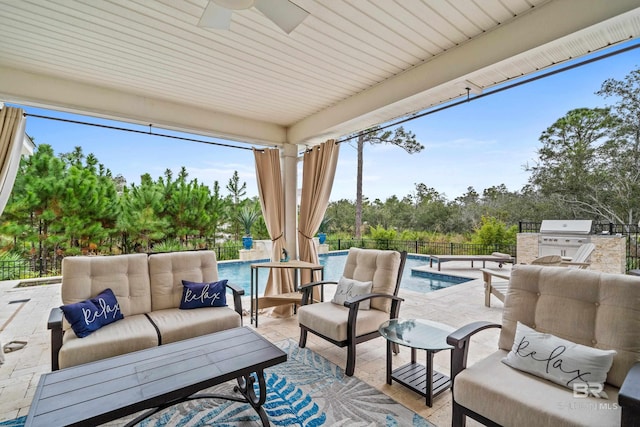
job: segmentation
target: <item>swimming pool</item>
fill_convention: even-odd
[[[429,256],[413,255],[408,255],[402,277],[401,288],[424,293],[430,292],[463,283],[472,279],[421,271],[411,271],[414,267],[425,266],[429,261]],[[219,277],[239,286],[245,290],[245,295],[250,295],[251,271],[250,265],[259,262],[268,262],[268,259],[251,261],[222,261],[218,263]],[[326,280],[337,281],[342,274],[348,251],[341,251],[319,255],[320,263],[325,266],[324,276]],[[258,294],[263,294],[268,275],[267,270],[262,270],[259,275]]]

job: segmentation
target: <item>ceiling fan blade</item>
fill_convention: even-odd
[[[219,6],[210,1],[209,2],[204,11],[198,24],[199,27],[229,30],[232,16],[232,10]]]
[[[292,32],[309,14],[308,12],[288,0],[255,0],[254,6],[284,31],[288,34]]]

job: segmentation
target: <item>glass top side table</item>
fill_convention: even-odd
[[[392,319],[380,325],[379,332],[387,341],[387,357],[386,370],[387,384],[392,384],[392,379],[426,398],[426,405],[432,407],[433,398],[451,387],[450,377],[433,370],[433,355],[439,351],[454,348],[446,343],[446,337],[456,329],[441,323],[419,319]],[[392,371],[392,347],[394,343],[411,348],[411,362]],[[426,350],[426,366],[416,362],[416,349]]]

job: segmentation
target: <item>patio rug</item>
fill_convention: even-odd
[[[276,344],[288,354],[288,362],[266,369],[265,374],[268,390],[268,397],[264,407],[272,426],[396,426],[435,427],[434,425],[368,384],[354,377],[346,377],[342,369],[309,349],[300,349],[294,340],[285,340]],[[217,399],[199,399],[181,403],[158,413],[140,423],[141,427],[180,426],[261,426],[258,416],[249,404]],[[206,390],[211,393],[231,394],[236,381],[231,381]],[[25,417],[0,423],[0,426],[22,427]],[[128,420],[133,420],[133,416],[105,424],[105,426],[121,426]]]

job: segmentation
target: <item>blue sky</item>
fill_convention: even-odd
[[[542,132],[570,110],[583,107],[600,107],[613,104],[615,100],[594,95],[606,78],[623,79],[629,72],[640,67],[640,48],[442,111],[404,124],[405,129],[412,130],[426,149],[411,156],[399,148],[390,146],[365,146],[363,192],[367,198],[384,200],[395,194],[400,198],[414,192],[416,183],[425,183],[451,200],[465,193],[470,185],[480,193],[487,187],[505,184],[510,191],[520,190],[529,179],[523,165],[534,163],[540,146],[538,139]],[[81,146],[85,154],[92,153],[115,175],[122,174],[129,183],[138,183],[141,173],[150,173],[154,180],[170,168],[176,175],[182,166],[186,167],[190,177],[211,186],[215,180],[219,181],[223,193],[234,171],[247,183],[247,196],[257,195],[252,151],[189,142],[28,117],[27,133],[35,139],[36,144],[50,144],[57,154],[72,151],[75,146]],[[356,152],[354,143],[345,142],[341,145],[340,154],[331,200],[347,199],[356,200]],[[123,127],[142,129],[131,125],[26,107],[29,113],[102,123]]]

